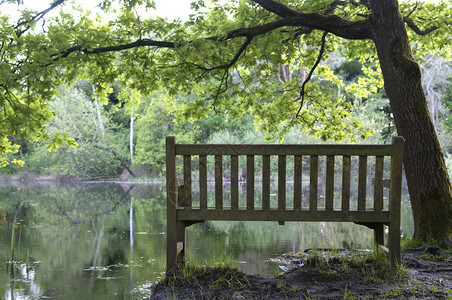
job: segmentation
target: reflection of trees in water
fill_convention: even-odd
[[[164,185],[136,185],[132,190],[113,184],[80,184],[80,185],[17,187],[0,187],[0,221],[9,225],[0,227],[1,240],[5,241],[11,234],[6,227],[11,226],[17,207],[23,207],[18,217],[21,221],[21,247],[25,255],[29,247],[31,257],[41,262],[36,270],[35,284],[41,288],[41,295],[54,299],[103,299],[107,290],[110,295],[117,294],[127,299],[134,282],[143,283],[156,280],[165,269],[165,235],[161,233],[166,231],[166,202]],[[0,277],[0,282],[8,282],[3,273]]]
[[[37,225],[54,224],[65,224],[72,225],[82,223],[89,223],[103,215],[112,213],[127,200],[130,190],[124,191],[119,185],[113,184],[106,186],[99,187],[99,185],[87,184],[80,185],[54,185],[33,187],[29,189],[23,189],[19,187],[8,187],[0,189],[0,204],[7,203],[4,207],[7,217],[19,207],[23,207],[20,218],[31,224]]]

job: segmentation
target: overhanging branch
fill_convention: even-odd
[[[35,21],[37,21],[41,19],[48,13],[61,4],[67,0],[55,0],[48,8],[38,13],[31,18],[29,19],[18,22],[16,26],[13,28],[18,31],[16,36],[20,36],[24,33],[31,28],[31,23]],[[19,30],[20,27],[26,25],[25,29]]]
[[[289,22],[288,26],[300,26],[329,32],[340,37],[348,39],[371,39],[370,28],[369,22],[367,18],[362,20],[355,21],[351,21],[330,13],[334,11],[333,7],[328,7],[327,12],[323,14],[317,13],[303,13],[292,9],[278,2],[271,0],[252,0],[266,10],[275,14],[283,18]],[[342,3],[335,3],[336,6]]]
[[[434,31],[439,28],[436,26],[432,26],[428,28],[423,30],[419,28],[409,16],[405,16],[404,15],[403,20],[407,25],[410,28],[417,34],[420,35],[426,35]]]
[[[349,39],[371,39],[368,20],[354,21],[346,20],[334,15],[330,15],[326,16],[321,14],[313,13],[299,13],[294,17],[289,17],[257,26],[246,28],[242,28],[230,31],[226,36],[214,36],[206,39],[216,41],[225,41],[241,37],[247,37],[246,45],[253,38],[283,27],[303,27],[311,29],[316,29],[332,33],[338,36]],[[160,41],[148,39],[141,39],[131,43],[94,48],[89,50],[85,47],[79,45],[67,49],[58,55],[53,55],[59,58],[64,58],[74,52],[82,52],[86,54],[98,54],[108,52],[115,52],[134,48],[138,47],[149,46],[161,48],[176,48],[178,44],[168,41]]]

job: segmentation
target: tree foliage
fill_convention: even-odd
[[[177,20],[169,21],[159,17],[149,18],[142,10],[154,8],[152,1],[135,0],[121,1],[103,1],[98,4],[101,11],[91,12],[72,6],[68,1],[58,0],[39,13],[18,4],[21,15],[18,20],[1,13],[1,64],[0,93],[1,120],[0,153],[17,152],[17,145],[12,144],[10,136],[20,136],[29,140],[52,140],[51,148],[73,141],[60,133],[49,133],[44,126],[53,116],[48,100],[55,95],[57,86],[82,78],[89,79],[96,87],[94,94],[102,102],[106,101],[110,85],[119,80],[128,91],[136,90],[145,95],[162,86],[167,87],[169,99],[180,93],[196,93],[196,100],[182,106],[178,117],[185,119],[204,117],[211,108],[217,111],[227,111],[231,116],[253,114],[256,118],[256,125],[275,136],[299,126],[310,133],[325,139],[342,139],[346,136],[366,136],[370,134],[350,112],[350,104],[332,88],[345,84],[325,65],[316,66],[316,61],[325,59],[338,49],[348,56],[365,61],[375,59],[375,49],[365,31],[369,9],[365,4],[352,1],[314,1],[280,2],[286,6],[278,12],[267,10],[266,1],[244,1],[232,0],[225,3],[212,0],[209,6],[203,1],[193,2],[194,13],[185,21]],[[449,3],[408,2],[400,4],[405,22],[412,29],[409,33],[417,56],[430,52],[440,52],[447,57],[450,53],[450,35],[446,23],[451,11]],[[360,92],[382,84],[378,69],[366,71],[370,76],[358,85],[349,87],[349,91]],[[280,64],[287,64],[296,76],[282,84],[275,79]],[[313,79],[303,83],[298,72],[305,67]],[[1,1],[3,7],[16,1]],[[7,164],[6,158],[2,155],[2,165]],[[47,15],[59,10],[59,14]]]

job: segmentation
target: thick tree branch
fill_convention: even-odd
[[[283,27],[303,27],[321,30],[332,33],[338,36],[349,39],[371,39],[368,20],[354,21],[346,20],[334,15],[330,15],[326,16],[321,14],[313,13],[297,13],[296,17],[288,17],[261,25],[248,28],[242,28],[231,31],[225,36],[214,36],[207,39],[217,41],[225,41],[240,37],[246,37],[247,41],[244,45],[246,47],[253,37],[259,36]],[[164,48],[175,48],[178,46],[176,43],[168,41],[159,41],[148,39],[141,39],[131,43],[96,48],[89,50],[80,45],[69,48],[59,54],[56,59],[66,57],[72,53],[81,51],[86,54],[96,54],[126,50],[138,47],[149,46]]]
[[[139,47],[148,46],[153,46],[161,48],[175,48],[176,44],[172,42],[161,41],[157,41],[149,39],[141,39],[131,43],[111,46],[102,47],[96,48],[89,50],[80,45],[69,48],[62,52],[58,55],[53,55],[58,57],[55,59],[65,58],[74,52],[82,52],[86,54],[99,54],[109,52],[113,52],[125,50]]]
[[[284,18],[289,24],[285,26],[303,26],[312,29],[316,29],[329,32],[341,37],[348,39],[370,39],[371,37],[369,23],[367,19],[356,21],[352,21],[344,19],[336,15],[313,13],[305,13],[299,12],[273,0],[252,0],[266,10]]]

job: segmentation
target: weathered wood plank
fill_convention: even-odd
[[[254,193],[255,185],[254,187],[255,182],[254,175],[254,155],[247,155],[247,173],[246,171],[247,180],[246,178],[247,184],[247,193],[246,197],[247,201],[247,209],[249,210],[253,210],[254,208]]]
[[[318,181],[318,156],[316,155],[311,155],[310,158],[310,202],[309,209],[312,210],[317,210]]]
[[[200,208],[203,209],[207,209],[207,156],[205,155],[200,155],[199,158],[199,178],[200,198]]]
[[[302,207],[302,156],[298,155],[297,154],[294,158],[294,209],[299,211]]]
[[[253,144],[249,145],[223,144],[176,144],[176,154],[179,155],[287,155],[316,155],[320,156],[327,155],[347,155],[380,156],[391,155],[393,149],[391,145],[367,145],[309,145],[280,145],[282,144],[272,145],[267,144],[263,145]]]
[[[239,192],[238,188],[239,184],[238,179],[238,156],[232,154],[231,159],[231,208],[234,209],[238,209],[239,196]]]
[[[389,254],[390,266],[394,268],[401,263],[400,250],[400,236],[401,194],[402,170],[403,151],[404,145],[404,139],[401,137],[393,137],[392,143],[394,150],[391,159],[391,174],[390,191],[389,208],[391,212],[391,217],[389,229]]]
[[[216,209],[222,209],[223,205],[223,179],[222,156],[220,155],[215,155],[215,205]]]
[[[366,194],[367,172],[367,156],[361,156],[363,155],[359,156],[359,165],[358,186],[358,210],[360,211],[365,210],[366,206]]]
[[[270,208],[270,156],[265,154],[262,158],[263,163],[262,166],[262,209],[265,210],[269,210]]]
[[[335,157],[330,155],[328,157],[327,155],[326,172],[326,181],[325,202],[325,206],[326,210],[333,210],[334,201],[334,165]]]
[[[350,194],[351,172],[351,156],[347,155],[344,155],[343,158],[342,180],[342,202],[341,207],[343,211],[348,211],[350,208]]]
[[[384,157],[382,156],[377,156],[376,158],[375,169],[374,190],[374,210],[379,211],[383,210],[383,177]]]
[[[180,206],[187,207],[191,207],[192,205],[192,192],[191,163],[191,156],[189,155],[184,155],[183,158],[183,162],[184,168],[183,166],[184,174],[184,185],[185,193],[183,198],[182,203],[179,203]]]
[[[166,137],[166,182],[167,204],[167,260],[166,264],[167,268],[166,271],[167,275],[171,275],[175,273],[177,268],[177,232],[176,219],[177,191],[176,168],[175,139],[175,137]]]
[[[279,155],[278,158],[278,209],[283,210],[287,209],[286,208],[286,156],[284,155]]]
[[[303,210],[299,211],[291,210],[285,210],[272,209],[264,213],[261,209],[249,210],[192,210],[177,209],[177,216],[178,220],[190,221],[205,220],[220,220],[243,221],[279,221],[283,220],[288,221],[313,221],[336,222],[373,222],[388,223],[390,219],[390,213],[386,211],[377,212],[373,211],[328,211],[321,209],[315,211],[309,210]]]

